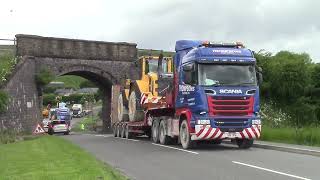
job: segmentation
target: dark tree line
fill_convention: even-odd
[[[316,126],[320,125],[320,65],[313,62],[308,54],[304,53],[300,54],[286,51],[281,51],[274,55],[268,52],[260,51],[255,56],[257,60],[257,64],[262,67],[263,71],[264,81],[261,87],[261,96],[263,101],[267,103],[271,101],[276,103],[276,108],[280,108],[290,115],[290,120],[289,125],[296,127],[315,125]]]

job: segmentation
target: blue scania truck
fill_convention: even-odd
[[[159,58],[157,78],[154,83],[157,85],[157,90],[160,97],[155,103],[150,106],[147,104],[142,105],[144,114],[144,120],[137,122],[115,122],[113,128],[116,136],[130,138],[134,136],[146,134],[156,143],[166,144],[173,143],[179,143],[186,149],[194,147],[201,141],[218,144],[223,140],[229,139],[234,142],[241,148],[250,148],[254,140],[260,137],[261,131],[261,121],[259,113],[260,108],[259,101],[259,85],[262,81],[262,70],[257,66],[253,51],[244,47],[243,43],[220,43],[204,41],[181,40],[176,42],[174,62],[172,63],[165,62],[161,55]],[[163,67],[168,64],[172,66],[173,73],[163,72]],[[141,103],[141,99],[137,99],[137,103]],[[142,93],[140,97],[145,97]]]

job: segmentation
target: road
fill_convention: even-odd
[[[201,180],[252,180],[258,180],[309,179],[320,179],[320,158],[312,156],[256,148],[252,148],[248,150],[241,150],[232,145],[201,145],[199,148],[188,151],[183,150],[180,146],[164,146],[153,143],[146,138],[141,138],[130,140],[120,138],[116,138],[111,135],[95,135],[84,134],[80,135],[63,136],[69,140],[95,155],[99,159],[112,165],[121,171],[132,179],[141,180]]]

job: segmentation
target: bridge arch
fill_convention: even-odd
[[[105,131],[110,131],[111,90],[113,85],[122,84],[126,78],[138,79],[140,70],[134,63],[137,58],[137,49],[135,43],[115,42],[91,41],[86,40],[46,37],[30,35],[16,35],[16,55],[21,59],[7,84],[2,88],[8,93],[11,98],[5,113],[0,114],[0,129],[12,129],[19,132],[24,131],[31,132],[36,123],[42,121],[41,110],[41,95],[35,81],[35,75],[45,68],[49,69],[55,76],[71,75],[75,75],[83,77],[93,82],[99,87],[103,94],[103,105],[102,114]]]

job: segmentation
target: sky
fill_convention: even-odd
[[[0,0],[0,38],[14,38],[14,34],[31,34],[44,36],[120,42],[132,42],[138,44],[138,48],[167,50],[174,51],[175,40],[185,39],[206,40],[229,42],[241,41],[249,48],[256,51],[264,50],[275,53],[281,50],[287,50],[299,53],[307,52],[315,62],[320,62],[320,51],[316,48],[320,47],[320,1],[314,0],[215,0],[97,0]],[[3,44],[8,42],[0,42]]]

